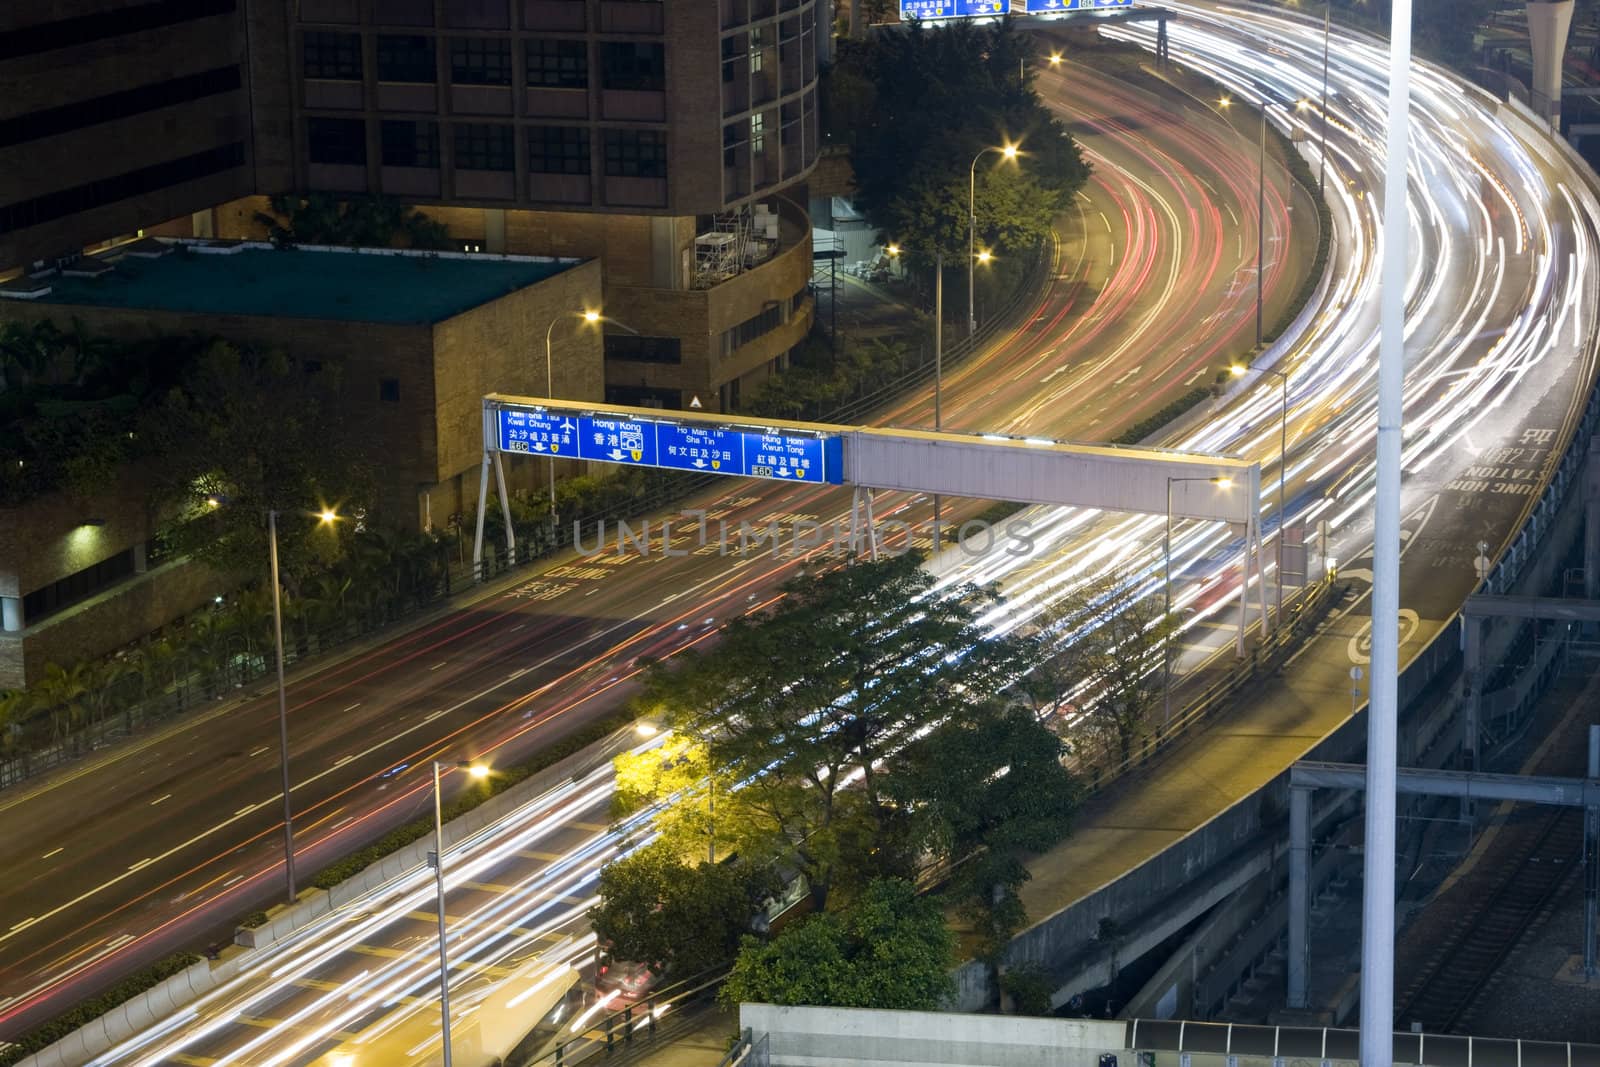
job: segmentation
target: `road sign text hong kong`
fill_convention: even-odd
[[[842,484],[842,443],[837,436],[752,431],[723,426],[679,423],[674,421],[594,415],[568,416],[537,409],[499,408],[499,444],[502,451],[573,457],[586,460],[819,484]]]

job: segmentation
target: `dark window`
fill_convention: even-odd
[[[512,80],[510,42],[502,38],[452,38],[450,42],[452,75],[452,81],[457,84],[510,86]]]
[[[590,174],[590,142],[589,129],[582,127],[547,126],[530,126],[527,131],[529,143],[529,164],[531,172],[555,174]]]
[[[374,18],[375,22],[380,25],[433,26],[433,0],[376,0]]]
[[[664,178],[666,174],[666,138],[664,133],[646,130],[624,130],[610,129],[605,131],[605,174],[614,176]]]
[[[0,233],[20,230],[94,208],[243,166],[245,161],[244,142],[236,142],[73,187],[62,189],[28,200],[0,206]]]
[[[603,88],[621,90],[664,91],[665,86],[664,67],[664,46],[658,43],[604,42],[602,46]]]
[[[436,81],[435,49],[432,37],[411,35],[379,35],[377,41],[378,77],[380,81],[406,83],[432,83]]]
[[[107,6],[90,14],[30,25],[0,33],[0,59],[8,59],[140,32],[236,10],[236,0],[159,0],[155,2],[118,7]]]
[[[400,399],[400,384],[398,379],[386,378],[380,380],[380,402],[398,403]]]
[[[238,66],[224,67],[0,120],[0,146],[13,145],[123,118],[168,106],[241,89],[241,76]]]
[[[361,80],[363,71],[360,36],[354,33],[320,32],[306,31],[303,42],[303,74],[308,78],[353,81]]]
[[[525,42],[526,77],[528,86],[568,88],[586,88],[588,80],[587,44],[584,40],[536,39]]]
[[[382,162],[384,166],[435,168],[439,166],[438,124],[430,121],[384,120],[381,125]]]
[[[352,119],[311,117],[307,119],[308,160],[313,163],[352,165],[363,165],[366,161],[365,128],[364,120]]]
[[[790,313],[791,317],[799,312],[810,298],[810,288],[809,283],[804,285],[794,293],[790,300]]]
[[[31,624],[90,596],[134,572],[134,550],[129,548],[107,559],[25,595],[23,599],[23,616],[25,623]]]
[[[642,336],[607,333],[604,338],[604,354],[606,359],[623,359],[632,361],[671,364],[681,364],[681,342],[679,338]]]
[[[778,328],[786,319],[785,309],[778,303],[773,303],[758,314],[725,331],[722,338],[722,353],[726,355],[760,337]]]
[[[512,127],[506,125],[466,123],[454,125],[455,166],[459,169],[495,171],[514,171],[514,136]]]

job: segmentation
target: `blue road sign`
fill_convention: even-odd
[[[640,466],[658,466],[657,453],[656,423],[649,421],[597,416],[579,416],[578,421],[579,458]]]
[[[722,426],[682,423],[670,420],[632,419],[603,415],[568,416],[542,409],[498,408],[500,446],[502,451],[563,456],[635,466],[646,466],[816,484],[843,484],[842,441],[838,436],[797,433],[765,433]]]
[[[958,0],[900,0],[900,15],[902,20],[919,19],[933,19],[953,17],[957,14],[956,5]]]
[[[1068,11],[1078,11],[1131,6],[1132,0],[1025,0],[1025,9],[1027,13],[1046,13]]]
[[[956,14],[962,16],[997,16],[1007,13],[1010,8],[1010,0],[956,0]]]
[[[499,424],[500,447],[504,451],[551,455],[577,456],[577,420],[570,416],[538,410],[501,408]]]

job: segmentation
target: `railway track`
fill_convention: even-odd
[[[1583,821],[1581,808],[1540,809],[1516,831],[1516,836],[1481,860],[1497,872],[1477,907],[1459,917],[1429,959],[1397,999],[1396,1024],[1401,1028],[1419,1020],[1429,1033],[1451,1033],[1467,1027],[1488,982],[1580,864]]]

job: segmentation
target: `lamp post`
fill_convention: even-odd
[[[575,317],[590,325],[606,322],[619,327],[631,334],[638,335],[638,331],[595,310],[587,309],[581,312],[572,312],[558,316],[551,321],[547,328],[545,340],[546,368],[546,397],[553,400],[553,363],[552,340],[554,326],[568,317]],[[559,525],[559,518],[556,507],[555,480],[555,456],[552,452],[548,458],[548,486],[552,542]]]
[[[1220,476],[1205,478],[1168,476],[1167,481],[1166,506],[1164,541],[1164,618],[1171,627],[1172,605],[1171,549],[1172,533],[1172,489],[1175,484],[1195,482],[1206,482],[1226,490],[1231,484],[1231,479]],[[1171,637],[1170,632],[1163,644],[1163,726],[1171,722],[1170,654]],[[1241,589],[1241,610],[1244,610],[1244,596],[1246,591]]]
[[[1284,541],[1286,517],[1286,504],[1285,485],[1287,460],[1286,443],[1286,433],[1288,410],[1288,371],[1265,367],[1261,371],[1275,376],[1279,379],[1281,388],[1280,453],[1280,470],[1278,500],[1277,564],[1276,589],[1276,616],[1278,625],[1282,626],[1283,592]],[[1245,375],[1250,368],[1240,364],[1233,364],[1230,369],[1235,378]]]
[[[1318,172],[1319,194],[1324,193],[1327,133],[1327,112],[1329,73],[1329,54],[1331,23],[1331,0],[1325,0],[1324,23],[1324,39],[1320,117],[1319,167]]]
[[[272,591],[273,619],[276,656],[276,676],[280,745],[281,784],[283,803],[285,866],[288,903],[292,905],[297,897],[294,861],[294,844],[287,722],[286,691],[284,675],[284,656],[281,619],[281,592],[276,520],[279,511],[268,508],[270,582]],[[339,518],[333,510],[325,508],[318,514],[322,525],[330,525]]]
[[[969,236],[967,280],[968,284],[967,333],[968,338],[972,337],[975,331],[974,296],[974,272],[973,265],[976,259],[975,242],[975,169],[977,161],[990,152],[1000,153],[1006,160],[1016,160],[1019,148],[1014,144],[1007,144],[1001,147],[985,147],[975,155],[969,168]],[[986,251],[983,262],[987,262],[989,257]]]
[[[447,765],[435,759],[432,763],[435,825],[435,850],[430,858],[435,871],[438,929],[438,949],[440,972],[440,994],[441,1030],[444,1067],[451,1067],[452,1060],[448,965],[443,858],[441,778],[441,770],[446,767],[467,769],[473,778],[482,779],[489,774],[488,766],[462,761]]]

